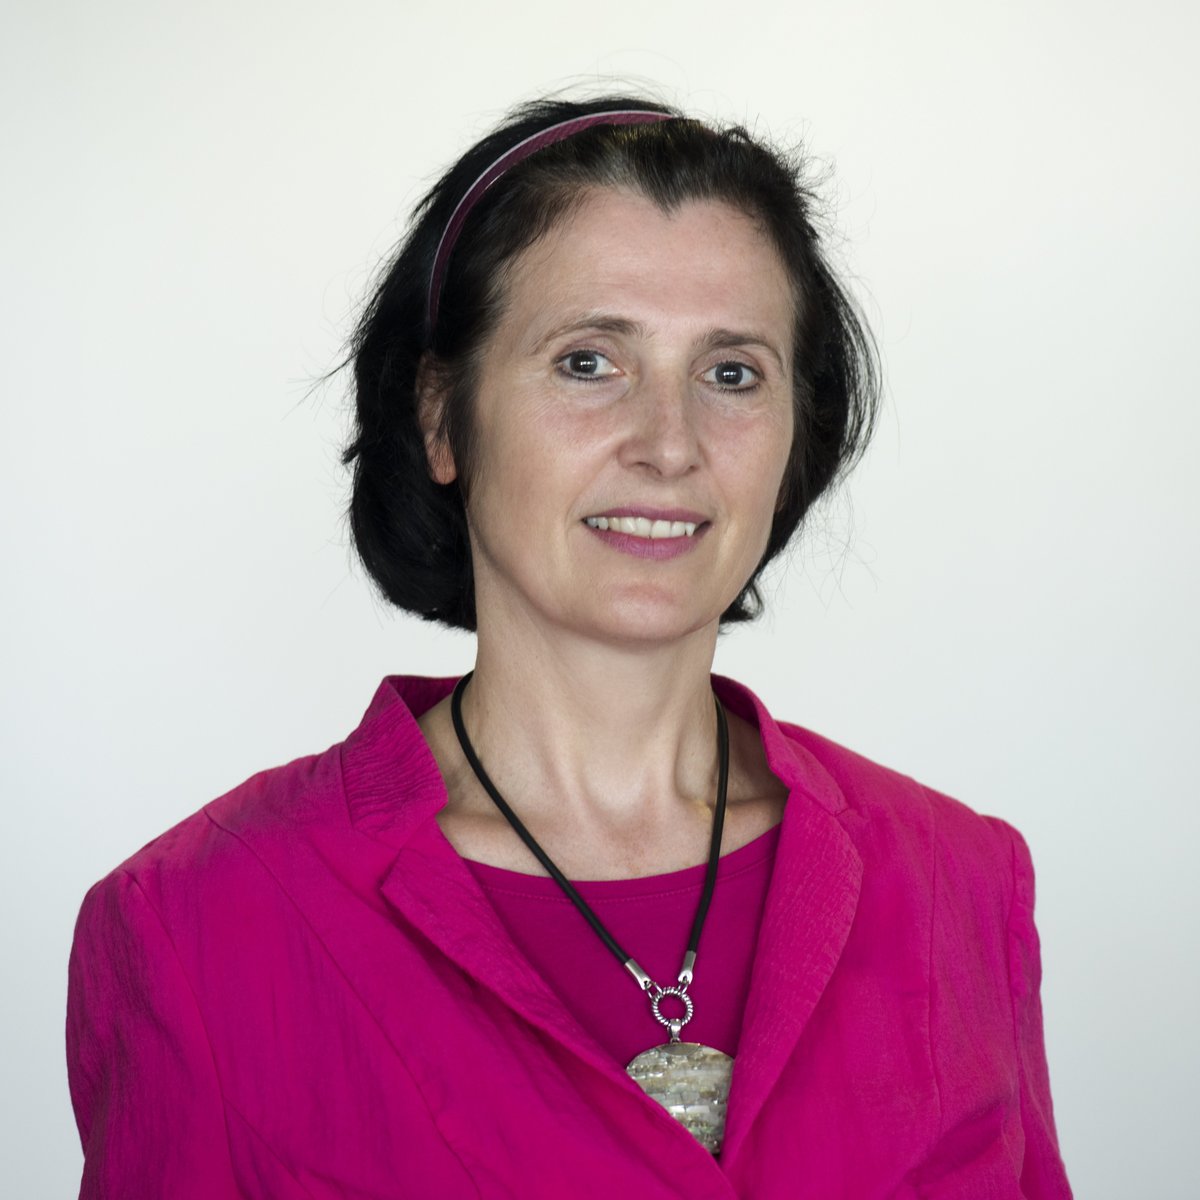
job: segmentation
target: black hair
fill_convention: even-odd
[[[719,201],[750,215],[770,237],[788,272],[797,301],[794,343],[794,435],[778,507],[763,558],[720,621],[750,620],[763,610],[757,581],[765,565],[786,546],[815,500],[861,456],[873,428],[879,393],[878,356],[869,330],[829,264],[814,224],[817,204],[801,154],[784,154],[735,125],[714,127],[642,97],[609,96],[584,102],[541,100],[524,105],[460,157],[414,208],[409,233],[385,268],[351,338],[349,359],[354,367],[355,425],[342,460],[354,470],[348,517],[357,553],[385,599],[401,608],[452,627],[473,630],[477,619],[465,503],[473,458],[471,414],[478,352],[499,319],[509,269],[517,255],[547,233],[596,186],[634,190],[669,211],[688,201]],[[511,169],[486,191],[467,217],[447,264],[434,329],[427,328],[426,302],[434,256],[451,213],[472,184],[500,155],[543,129],[579,116],[622,109],[661,111],[678,119],[635,125],[597,125],[541,149]],[[440,375],[440,429],[456,465],[456,481],[442,485],[431,479],[417,407],[417,372],[427,350]]]

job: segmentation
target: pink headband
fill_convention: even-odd
[[[466,219],[483,194],[510,169],[542,148],[565,139],[588,128],[599,125],[624,125],[650,123],[673,119],[673,114],[647,110],[612,110],[578,117],[551,126],[532,135],[505,152],[481,173],[457,204],[448,221],[437,248],[430,277],[427,305],[427,335],[432,339],[447,264]]]

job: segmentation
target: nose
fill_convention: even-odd
[[[645,379],[626,399],[629,424],[621,452],[622,465],[645,469],[664,478],[673,478],[686,474],[698,466],[701,456],[696,399],[692,396],[689,378],[663,377]]]

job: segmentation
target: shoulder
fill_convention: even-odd
[[[1004,819],[979,812],[972,806],[799,725],[780,722],[780,729],[796,750],[833,782],[846,807],[837,815],[865,857],[896,862],[967,895],[989,894],[1006,906],[1016,888],[1027,875],[1031,887],[1032,873],[1028,849],[1020,833]]]
[[[337,746],[321,754],[310,755],[260,771],[151,839],[90,886],[81,905],[80,925],[117,918],[118,913],[147,908],[165,922],[181,909],[191,910],[195,919],[216,908],[229,908],[231,896],[241,903],[256,889],[270,888],[271,880],[259,848],[263,843],[294,844],[304,829],[337,814],[341,793]]]
[[[429,753],[410,709],[448,689],[452,681],[389,677],[381,683],[362,718],[346,737],[328,748],[258,772],[149,841],[94,885],[83,905],[98,904],[101,895],[133,897],[131,885],[168,926],[199,930],[213,927],[218,914],[243,936],[266,929],[268,912],[283,922],[304,908],[318,908],[339,889],[357,894],[369,890],[394,856],[406,832],[432,812],[444,794],[436,762]]]

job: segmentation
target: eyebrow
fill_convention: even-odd
[[[782,355],[774,343],[764,336],[753,332],[717,328],[709,331],[702,340],[704,347],[713,349],[732,348],[743,346],[756,346],[764,350],[774,358],[781,372],[787,375],[787,367]]]
[[[539,351],[551,342],[567,334],[584,328],[622,335],[643,338],[647,337],[647,331],[641,323],[628,319],[597,311],[590,311],[574,316],[566,322],[548,331],[536,340],[531,347],[534,352]]]
[[[644,339],[650,336],[645,326],[640,322],[597,311],[580,314],[546,332],[531,347],[535,353],[556,339],[574,331],[585,329]],[[699,340],[704,349],[736,348],[742,346],[756,346],[769,353],[786,376],[787,366],[778,347],[767,336],[754,332],[715,327],[706,332]]]

